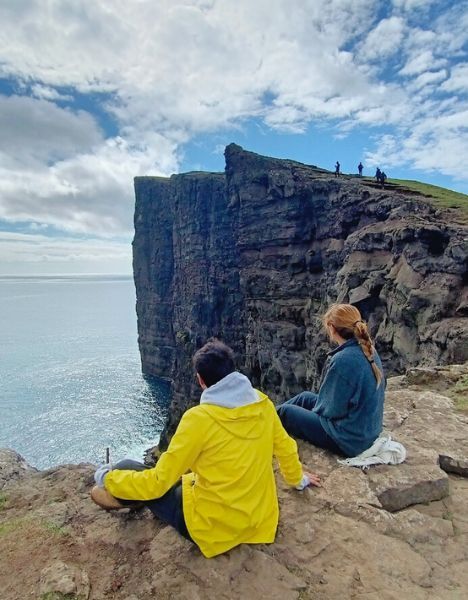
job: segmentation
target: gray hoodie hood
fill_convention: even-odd
[[[252,385],[248,378],[239,372],[233,372],[222,379],[202,392],[200,400],[200,404],[208,404],[215,405],[227,408],[236,408],[255,403],[260,401],[259,395]]]

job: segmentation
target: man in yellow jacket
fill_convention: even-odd
[[[92,491],[92,499],[104,508],[122,508],[129,505],[129,501],[143,501],[155,515],[172,525],[183,535],[194,542],[206,557],[213,557],[243,543],[270,543],[274,541],[278,522],[279,513],[272,459],[276,457],[285,481],[300,490],[309,485],[319,485],[319,478],[311,473],[304,473],[297,452],[297,444],[284,430],[273,404],[267,396],[253,388],[248,378],[235,370],[232,350],[219,340],[212,339],[194,354],[193,362],[199,382],[203,390],[199,405],[188,410],[183,416],[166,452],[162,454],[154,468],[147,468],[134,461],[123,461],[113,466],[107,465],[97,470],[95,478],[98,485]]]

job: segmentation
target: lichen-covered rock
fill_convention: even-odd
[[[9,482],[19,479],[32,472],[37,470],[27,464],[23,457],[13,450],[4,448],[0,448],[0,490]]]
[[[302,390],[315,388],[329,346],[324,337],[319,317],[332,301],[351,302],[358,306],[368,321],[388,373],[404,372],[408,367],[459,362],[468,360],[468,328],[465,307],[467,295],[466,280],[467,228],[446,219],[422,198],[399,191],[374,189],[364,180],[344,177],[337,179],[327,172],[291,161],[262,157],[232,144],[226,148],[226,174],[194,173],[175,175],[168,179],[145,177],[136,178],[134,261],[140,350],[144,372],[173,379],[173,398],[168,429],[171,434],[184,409],[200,395],[191,367],[191,355],[209,336],[218,335],[233,347],[239,359],[239,367],[275,401],[282,401]]]

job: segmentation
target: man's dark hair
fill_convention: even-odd
[[[204,346],[195,353],[192,360],[195,370],[201,377],[206,385],[210,387],[231,373],[235,371],[234,356],[233,350],[221,341],[215,338],[210,338]]]

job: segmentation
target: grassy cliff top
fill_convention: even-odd
[[[458,213],[462,216],[464,222],[468,222],[468,195],[441,187],[412,180],[388,179],[388,183],[393,184],[402,191],[407,190],[417,192],[429,198],[432,203],[436,206],[443,209],[456,209]]]

